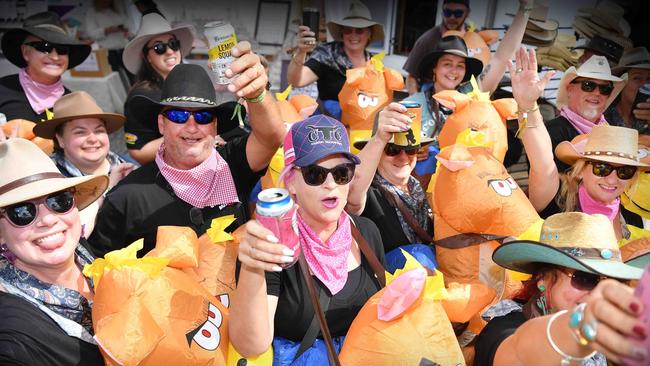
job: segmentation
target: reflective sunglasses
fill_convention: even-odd
[[[347,27],[343,27],[342,32],[347,35],[354,33],[360,35],[364,33],[366,28],[361,28]]]
[[[180,109],[170,109],[162,112],[163,115],[169,120],[175,123],[180,124],[186,123],[191,115],[193,116],[197,124],[203,125],[208,124],[214,121],[215,117],[214,111],[210,110],[206,110],[192,111]]]
[[[71,46],[65,45],[54,44],[46,41],[35,41],[33,42],[28,42],[24,43],[24,44],[33,48],[40,52],[48,54],[55,49],[58,55],[67,55]]]
[[[393,157],[398,155],[403,151],[408,155],[410,156],[415,155],[418,153],[418,149],[411,148],[407,148],[402,146],[395,145],[390,143],[389,142],[384,149],[385,154],[388,156]]]
[[[0,209],[0,215],[5,216],[13,226],[20,227],[24,227],[33,223],[38,215],[38,207],[42,202],[51,211],[55,213],[62,214],[69,212],[75,206],[74,194],[74,190],[70,189],[54,193],[38,199],[19,203]]]
[[[628,180],[633,177],[637,170],[637,166],[627,166],[629,165],[616,166],[603,162],[591,161],[587,161],[592,167],[592,173],[599,177],[607,177],[615,170],[619,179],[624,180]]]
[[[152,48],[156,54],[161,55],[165,54],[168,46],[172,51],[178,51],[181,45],[179,40],[175,38],[171,38],[167,43],[161,41],[157,41],[150,47],[145,45],[144,50],[146,54]]]
[[[590,291],[594,289],[598,284],[602,280],[606,279],[606,277],[590,273],[563,268],[562,267],[561,272],[565,274],[571,278],[571,284],[575,289],[583,291]]]
[[[322,184],[326,181],[328,174],[331,173],[334,180],[338,185],[343,185],[347,184],[352,180],[355,171],[356,165],[352,163],[343,163],[331,168],[326,168],[315,164],[300,168],[304,181],[309,185],[314,186],[318,186]]]
[[[460,9],[453,10],[448,8],[444,8],[443,11],[443,16],[448,18],[451,17],[459,18],[463,17],[463,16],[465,12],[464,10]]]
[[[601,95],[608,96],[613,92],[614,87],[610,84],[600,84],[590,80],[574,80],[569,83],[576,84],[581,83],[581,90],[588,93],[593,92],[597,87]]]

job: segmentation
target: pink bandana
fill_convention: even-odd
[[[592,128],[596,125],[607,124],[607,122],[602,114],[601,115],[599,121],[596,123],[590,121],[581,116],[565,106],[561,110],[560,114],[568,120],[577,131],[581,134],[585,134],[590,133]]]
[[[347,260],[350,250],[352,241],[350,217],[344,212],[340,216],[337,229],[324,244],[319,237],[304,221],[298,211],[297,218],[301,247],[309,267],[316,277],[328,288],[332,295],[338,293],[344,286],[347,280],[348,273],[347,266]]]
[[[171,186],[175,194],[184,201],[196,207],[201,208],[209,206],[226,205],[239,202],[237,193],[232,175],[228,165],[224,159],[214,150],[206,160],[194,168],[187,170],[182,170],[169,166],[163,159],[164,143],[159,149],[155,157],[155,161],[161,173]]]
[[[582,213],[591,214],[600,214],[604,215],[609,218],[609,220],[613,222],[616,216],[619,211],[620,205],[620,198],[618,198],[613,202],[609,204],[605,204],[598,202],[591,197],[586,190],[586,189],[582,183],[579,187],[579,200]]]
[[[65,90],[60,77],[58,81],[50,85],[42,84],[35,81],[30,77],[25,68],[21,68],[19,72],[19,81],[32,108],[37,114],[41,114],[47,109],[51,109],[56,101],[63,95]]]

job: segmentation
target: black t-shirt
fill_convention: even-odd
[[[545,123],[551,139],[553,152],[554,152],[557,145],[563,141],[570,141],[578,135],[579,133],[564,116],[559,116],[556,118]],[[559,172],[562,173],[566,172],[571,166],[561,161],[554,155],[554,159]]]
[[[474,366],[492,366],[496,352],[502,342],[516,331],[517,328],[522,325],[525,321],[523,313],[519,311],[515,311],[503,316],[493,318],[485,327],[481,333],[477,336],[475,346],[475,353]]]
[[[97,215],[97,222],[92,234],[88,240],[93,254],[98,257],[103,257],[107,252],[125,247],[140,238],[144,238],[144,248],[138,255],[143,255],[155,247],[157,228],[162,225],[189,226],[200,236],[209,228],[213,218],[234,214],[237,220],[227,228],[226,232],[231,232],[249,220],[248,196],[265,170],[254,172],[250,169],[246,156],[247,135],[233,140],[217,151],[229,165],[240,202],[223,207],[219,206],[198,209],[176,197],[171,186],[164,178],[155,162],[149,163],[132,172],[109,192]]]
[[[37,114],[32,108],[19,81],[18,73],[0,78],[0,113],[5,114],[7,120],[18,119],[26,119],[26,120],[38,123],[42,120],[46,120],[46,113]],[[65,88],[64,94],[70,93],[69,89]]]
[[[68,335],[49,316],[32,304],[16,296],[0,292],[0,365],[32,366],[39,365],[59,365],[63,366],[78,365],[104,365],[103,359],[97,346]]]
[[[128,149],[140,150],[145,145],[149,142],[161,137],[158,127],[157,118],[159,107],[144,107],[142,103],[136,102],[132,99],[136,96],[144,96],[156,101],[161,99],[161,90],[157,88],[149,88],[142,86],[135,86],[129,93],[124,105],[124,111],[126,119],[124,126],[125,138],[125,144]]]
[[[274,335],[282,337],[295,341],[301,341],[305,334],[314,316],[314,311],[308,291],[301,274],[298,263],[292,267],[281,272],[266,272],[267,294],[279,297],[274,321]],[[342,290],[331,298],[328,309],[325,313],[326,319],[332,336],[342,336],[346,335],[351,323],[368,299],[380,289],[372,269],[365,257],[361,254],[362,260],[361,265],[348,273],[348,279]],[[379,231],[373,222],[366,218],[351,215],[359,230],[381,263],[385,266],[385,259]],[[329,290],[315,277],[315,287],[321,291],[326,291],[329,296]]]

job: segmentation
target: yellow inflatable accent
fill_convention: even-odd
[[[272,366],[273,362],[273,350],[271,346],[262,354],[255,357],[249,358],[245,358],[239,354],[232,344],[231,342],[228,347],[228,352],[226,366],[239,366],[239,360],[245,359],[246,361],[245,366]]]

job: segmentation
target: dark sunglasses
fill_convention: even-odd
[[[462,18],[465,13],[465,11],[461,9],[459,9],[453,10],[448,8],[444,8],[443,11],[443,16],[448,18],[454,16],[452,17],[458,18]]]
[[[161,112],[166,118],[175,123],[181,124],[186,123],[191,115],[193,116],[197,124],[203,125],[208,124],[214,121],[215,117],[215,113],[213,111],[209,110],[190,111],[181,109],[171,109]]]
[[[360,35],[364,33],[366,28],[361,28],[347,27],[343,27],[342,32],[347,35],[354,33]]]
[[[178,51],[181,45],[179,40],[175,38],[171,38],[167,43],[161,41],[157,41],[150,47],[145,45],[144,50],[145,53],[152,49],[153,49],[156,54],[161,55],[165,54],[168,46],[172,51]]]
[[[33,42],[28,42],[24,43],[24,44],[33,48],[40,52],[49,54],[53,50],[55,49],[58,55],[67,55],[71,46],[65,45],[54,44],[46,41],[35,41]]]
[[[624,180],[628,180],[633,177],[637,170],[637,166],[627,166],[629,165],[616,166],[603,162],[591,161],[587,161],[592,167],[592,173],[599,177],[607,177],[615,170],[619,179]]]
[[[418,150],[413,148],[408,148],[401,146],[395,145],[390,143],[389,142],[384,149],[385,155],[393,157],[399,155],[403,150],[407,155],[411,156],[417,154]]]
[[[74,190],[66,190],[58,192],[49,195],[35,200],[27,201],[16,204],[0,209],[0,214],[8,219],[11,224],[17,227],[24,227],[33,223],[38,215],[38,206],[43,202],[49,210],[55,213],[63,214],[68,212],[75,206],[74,194]]]
[[[589,273],[580,271],[575,271],[568,269],[563,268],[561,271],[562,272],[571,278],[571,284],[575,289],[583,291],[590,291],[594,289],[602,279],[603,280],[606,278],[599,275]]]
[[[588,93],[593,92],[597,87],[601,95],[606,96],[610,96],[613,91],[614,87],[610,84],[600,84],[590,80],[573,80],[570,84],[576,84],[581,83],[581,90]]]
[[[327,168],[317,165],[311,165],[304,167],[299,167],[304,180],[308,185],[314,186],[318,186],[322,184],[326,181],[328,174],[331,173],[334,180],[338,185],[343,185],[347,184],[352,180],[355,171],[356,165],[352,163],[343,163],[331,168]]]

